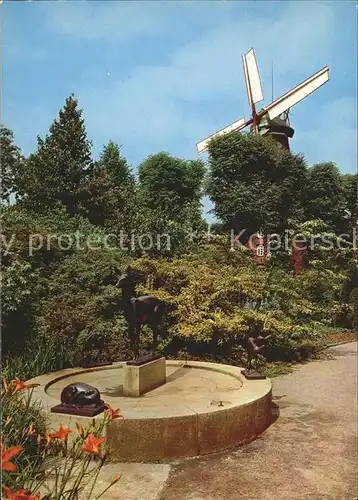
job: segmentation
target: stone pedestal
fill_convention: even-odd
[[[103,401],[100,405],[78,406],[73,405],[69,404],[60,404],[51,408],[50,411],[53,413],[58,413],[63,414],[80,416],[89,417],[93,417],[103,412],[107,407]]]
[[[123,369],[124,370],[123,395],[127,397],[137,397],[166,383],[166,365],[164,356],[140,365],[125,365]]]
[[[243,370],[241,370],[241,373],[249,380],[253,380],[266,379],[266,377],[267,376],[263,375],[256,370],[252,369],[249,370],[247,369]]]

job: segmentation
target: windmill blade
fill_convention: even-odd
[[[288,92],[266,107],[263,111],[268,112],[269,118],[272,120],[282,113],[301,101],[306,97],[312,93],[329,80],[329,67],[325,67],[319,71]]]
[[[212,138],[223,135],[224,134],[229,133],[240,130],[246,127],[247,123],[243,117],[242,119],[241,119],[222,129],[198,143],[197,144],[197,150],[199,154],[207,150],[208,144]]]
[[[250,108],[252,108],[253,104],[257,103],[263,100],[263,95],[260,77],[254,49],[250,49],[248,53],[243,56],[243,62],[245,79],[247,90],[248,97]]]

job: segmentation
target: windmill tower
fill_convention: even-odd
[[[263,92],[254,49],[250,49],[243,57],[243,66],[249,104],[251,112],[251,116],[247,121],[243,118],[220,130],[214,134],[197,143],[197,150],[199,154],[205,152],[211,139],[222,134],[240,131],[250,126],[250,132],[257,135],[268,136],[272,136],[279,146],[289,150],[289,139],[293,137],[294,130],[290,125],[288,114],[290,109],[295,105],[311,94],[329,80],[329,68],[326,66],[280,97],[258,111],[255,105],[263,100]]]

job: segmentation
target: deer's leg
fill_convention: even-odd
[[[258,352],[256,355],[256,371],[258,371],[259,367],[259,363]]]
[[[152,326],[153,336],[153,342],[152,349],[153,353],[155,353],[157,349],[158,339],[158,326],[157,324],[153,324]]]
[[[135,354],[135,327],[132,325],[130,325],[129,328],[129,335],[130,345],[130,349],[133,354]]]
[[[252,369],[252,365],[253,357],[254,357],[256,353],[257,347],[255,340],[256,339],[252,337],[248,337],[248,370],[250,370]]]
[[[248,349],[247,354],[248,352],[247,363],[247,367],[248,371],[250,371],[252,367],[252,356],[253,354],[251,349]]]

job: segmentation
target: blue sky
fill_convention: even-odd
[[[122,145],[123,154],[134,167],[148,155],[161,151],[189,159],[196,159],[196,143],[217,130],[242,117],[249,117],[249,111],[240,55],[254,46],[257,55],[266,104],[271,101],[271,60],[274,67],[274,97],[279,96],[325,65],[330,67],[330,81],[314,94],[292,109],[291,121],[296,133],[291,143],[293,151],[304,153],[309,164],[325,160],[334,161],[343,172],[357,172],[357,24],[355,1],[338,0],[330,2],[302,1],[187,1],[122,2],[116,1],[8,2],[1,4],[3,32],[3,68],[2,123],[14,131],[16,141],[26,155],[36,148],[36,134],[44,135],[68,95],[74,92],[84,112],[88,135],[93,143],[93,153],[96,158],[103,146],[110,138]],[[204,210],[211,207],[206,199]]]

